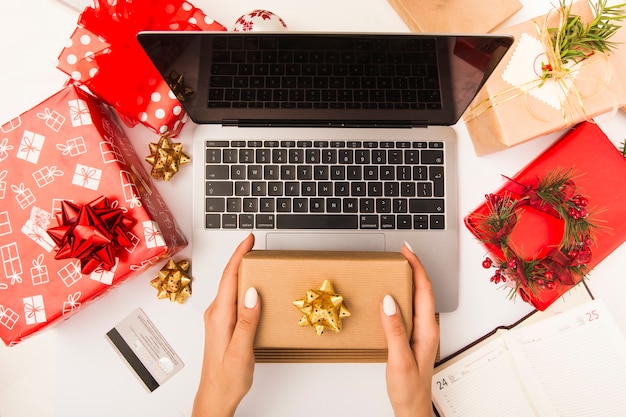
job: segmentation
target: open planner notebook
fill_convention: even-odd
[[[439,417],[483,417],[487,416],[510,417],[545,417],[558,416],[581,417],[595,416],[610,417],[624,416],[626,406],[626,341],[603,303],[598,300],[591,300],[566,311],[530,324],[523,323],[509,330],[499,329],[469,349],[436,367],[432,383],[433,403]]]

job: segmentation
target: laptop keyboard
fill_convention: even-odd
[[[442,108],[435,39],[426,38],[420,39],[354,39],[341,37],[284,39],[269,35],[248,36],[235,35],[219,37],[214,40],[210,72],[208,102],[209,108],[277,108],[332,109],[426,109],[437,110]]]
[[[224,141],[205,141],[205,228],[213,229],[445,229],[444,142],[338,141]]]

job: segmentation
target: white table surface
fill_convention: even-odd
[[[0,346],[0,417],[39,416],[158,416],[188,415],[196,387],[202,349],[202,313],[188,303],[182,306],[157,299],[148,282],[156,275],[154,269],[133,279],[62,324],[39,334],[12,348]],[[56,68],[56,59],[74,29],[78,12],[54,0],[0,1],[0,55],[2,59],[0,82],[0,121],[5,122],[49,97],[61,88],[67,77]],[[241,405],[239,415],[293,416],[299,409],[301,417],[319,414],[305,404],[317,397],[308,391],[309,377],[323,374],[333,378],[341,375],[348,387],[341,389],[340,409],[332,409],[332,414],[392,416],[384,386],[384,364],[322,364],[318,365],[257,365],[254,388]],[[406,26],[385,0],[319,0],[312,2],[276,0],[254,1],[250,0],[226,1],[195,0],[194,4],[229,28],[242,13],[258,8],[275,11],[293,30],[382,31],[407,31]],[[441,355],[446,356],[497,326],[514,322],[532,309],[526,303],[507,301],[506,293],[489,282],[480,264],[485,252],[466,230],[461,230],[461,287],[460,304],[457,311],[441,315]],[[186,364],[184,369],[152,394],[147,394],[104,339],[104,333],[137,307],[143,308]],[[459,190],[460,217],[480,204],[484,194],[500,186],[500,174],[512,175],[554,141],[559,135],[550,135],[508,150],[480,158],[476,156],[464,126],[462,121],[455,126],[458,134],[460,167]],[[621,261],[626,254],[626,246],[622,245],[590,274],[589,284],[595,296],[604,300],[626,335],[626,310],[623,306],[626,281]],[[191,237],[191,211],[186,192],[191,183],[191,168],[183,168],[170,183],[157,182],[158,187],[187,237]],[[626,139],[626,114],[620,112],[600,125],[616,145]],[[550,3],[524,0],[524,8],[502,26],[525,20],[547,11]],[[141,125],[127,131],[141,156],[147,155],[147,144],[156,137]],[[190,148],[193,126],[189,123],[178,139]],[[191,255],[189,246],[177,258]],[[316,411],[328,414],[329,410],[318,407]]]

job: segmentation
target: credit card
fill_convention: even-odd
[[[184,363],[141,308],[138,308],[112,329],[106,333],[106,337],[142,383],[148,391],[152,392],[184,367]]]

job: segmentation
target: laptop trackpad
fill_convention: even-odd
[[[271,250],[319,250],[342,251],[385,251],[385,236],[381,233],[311,233],[268,233],[266,236],[266,249]]]

